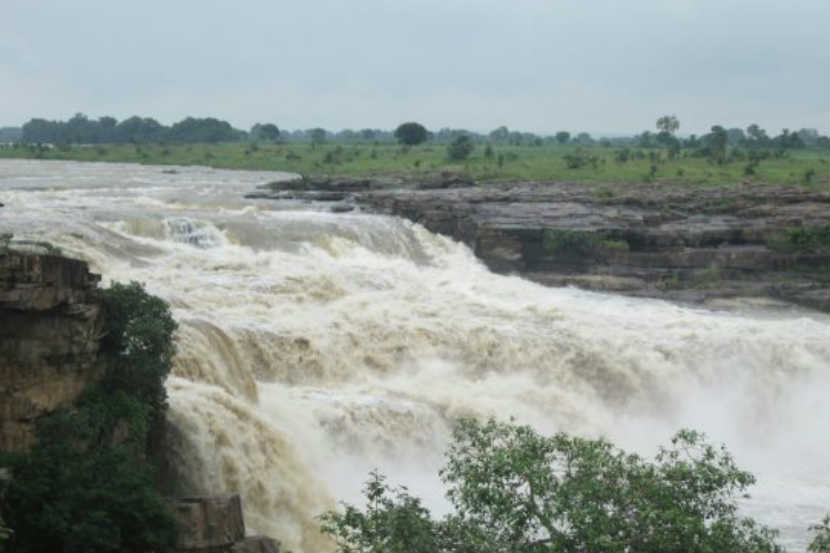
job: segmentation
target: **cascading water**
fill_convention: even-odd
[[[258,184],[284,175],[186,168],[169,175],[157,167],[3,160],[0,167],[0,232],[13,232],[16,239],[45,240],[86,261],[107,280],[138,281],[169,302],[180,327],[174,373],[167,382],[175,447],[171,453],[182,491],[189,493],[241,493],[249,530],[274,535],[293,550],[316,551],[332,548],[318,533],[315,517],[341,499],[356,501],[368,471],[376,467],[422,496],[438,513],[446,509],[437,475],[452,418],[462,414],[516,418],[546,432],[562,430],[592,437],[604,435],[620,446],[649,455],[679,427],[698,428],[728,445],[740,466],[756,473],[759,481],[742,510],[782,531],[782,542],[790,550],[804,549],[809,525],[818,521],[830,505],[830,318],[798,310],[715,312],[662,302],[538,286],[518,278],[490,274],[467,248],[400,219],[364,214],[331,214],[310,204],[245,201],[242,195]]]

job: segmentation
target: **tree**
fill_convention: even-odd
[[[569,141],[570,137],[570,133],[566,131],[560,131],[555,134],[555,140],[561,144],[567,143]]]
[[[343,553],[371,552],[434,553],[441,550],[440,541],[436,528],[428,510],[422,506],[420,499],[411,496],[405,488],[392,489],[385,482],[385,477],[373,470],[363,489],[367,501],[364,512],[350,505],[345,505],[345,513],[327,512],[321,516],[321,528],[322,532],[333,536]]]
[[[394,136],[401,144],[410,145],[415,145],[420,144],[426,141],[428,136],[426,128],[417,122],[407,122],[398,126],[394,132]]]
[[[212,143],[233,141],[238,138],[238,132],[234,130],[228,122],[219,120],[211,117],[205,118],[198,118],[188,117],[183,120],[172,125],[168,133],[171,140],[179,142],[192,143],[199,143],[203,142]]]
[[[741,144],[746,140],[746,136],[743,129],[737,128],[727,128],[727,138],[728,144],[733,145],[737,145]]]
[[[810,530],[814,532],[815,534],[807,549],[811,553],[830,553],[830,513],[822,519],[821,523],[810,527]]]
[[[251,138],[255,140],[259,139],[269,141],[278,141],[280,137],[280,130],[274,123],[268,123],[262,124],[256,123],[251,129],[250,134]]]
[[[616,449],[605,440],[588,440],[561,433],[546,438],[527,426],[462,419],[455,426],[446,465],[440,473],[454,512],[436,521],[405,488],[390,488],[376,472],[364,490],[367,498],[365,511],[346,504],[345,513],[329,512],[323,515],[322,531],[336,538],[340,552],[449,551],[524,551],[528,552],[571,551],[647,552],[670,551],[745,551],[778,552],[776,532],[738,515],[736,501],[754,481],[754,476],[737,468],[725,448],[708,445],[703,435],[686,429],[675,434],[669,448],[660,448],[654,463]]]
[[[506,142],[510,135],[509,129],[505,126],[500,126],[489,133],[490,139],[495,142]]]
[[[801,128],[797,133],[800,139],[805,145],[810,146],[814,146],[819,137],[819,135],[816,129]]]
[[[22,126],[22,141],[25,143],[54,143],[60,141],[58,137],[60,123],[38,118],[33,118]]]
[[[574,138],[574,142],[578,144],[586,146],[591,145],[595,142],[594,141],[590,134],[586,132],[581,132]]]
[[[771,140],[777,146],[782,149],[789,148],[801,148],[805,146],[798,133],[791,133],[788,128],[782,129],[782,133]]]
[[[110,116],[103,116],[99,118],[97,123],[99,130],[98,142],[113,142],[115,137],[115,128],[118,120]]]
[[[456,138],[447,147],[448,156],[450,160],[457,161],[466,159],[472,152],[474,148],[474,144],[469,136],[465,134],[466,135],[461,135]]]
[[[746,129],[746,133],[748,136],[748,144],[754,146],[761,146],[765,145],[769,142],[769,138],[765,130],[760,128],[758,125],[754,123],[749,125]]]
[[[115,139],[116,142],[131,142],[144,143],[169,137],[169,129],[163,126],[157,121],[151,118],[142,118],[138,116],[133,116],[118,123],[114,131]]]
[[[703,141],[708,152],[709,158],[720,164],[725,162],[728,139],[727,131],[721,125],[715,125],[711,127],[711,132],[703,137]]]
[[[655,146],[655,142],[656,138],[654,134],[646,130],[641,133],[636,139],[639,146],[643,148],[651,148]]]
[[[337,142],[353,142],[357,140],[360,135],[354,131],[350,129],[343,129],[335,134],[334,140]]]
[[[310,133],[311,142],[313,147],[324,143],[326,138],[326,130],[318,127],[310,130],[309,135]]]
[[[170,313],[167,304],[160,298],[148,294],[137,281],[126,285],[115,282],[110,288],[100,292],[109,331],[102,341],[102,350],[112,366],[118,370],[109,370],[100,383],[109,392],[125,390],[153,409],[154,416],[163,417],[167,398],[164,380],[171,369],[175,348],[173,334],[177,326]]]
[[[673,135],[679,128],[679,121],[675,115],[665,115],[657,119],[656,123],[656,127],[659,131],[667,133]]]

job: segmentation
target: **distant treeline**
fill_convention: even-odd
[[[335,143],[397,142],[394,130],[371,129],[331,131],[321,128],[288,131],[279,129],[275,123],[257,123],[248,131],[233,128],[230,123],[212,117],[202,118],[188,117],[168,127],[151,118],[134,116],[119,122],[115,117],[104,116],[94,120],[79,112],[67,121],[53,121],[37,118],[31,119],[21,129],[9,127],[0,129],[0,142],[20,142],[33,144],[168,143],[207,143],[253,141]],[[684,138],[675,134],[680,125],[675,116],[664,116],[657,120],[658,132],[644,131],[633,136],[596,139],[586,132],[559,131],[549,136],[511,130],[504,125],[485,134],[463,129],[444,128],[428,133],[428,140],[440,143],[451,143],[461,136],[466,136],[476,143],[507,144],[521,146],[541,146],[549,143],[657,148],[676,150],[683,148],[698,149],[708,144],[725,142],[730,146],[785,149],[809,147],[830,148],[830,138],[820,135],[815,129],[783,130],[773,137],[754,123],[744,129],[712,125],[711,132],[701,136],[691,135]]]
[[[163,125],[154,119],[135,116],[119,122],[113,117],[105,116],[95,120],[80,113],[66,121],[50,121],[38,118],[32,119],[23,125],[21,141],[25,143],[76,144],[174,142],[229,142],[245,139],[247,133],[235,129],[227,122],[212,118],[187,118],[170,126]]]
[[[19,127],[0,127],[0,143],[11,142],[17,142],[21,140],[22,136],[22,129]]]

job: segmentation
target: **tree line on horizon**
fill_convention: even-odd
[[[416,122],[404,123],[394,130],[364,128],[359,130],[345,129],[335,132],[320,128],[285,130],[272,123],[257,123],[248,131],[236,129],[229,122],[210,117],[200,118],[188,117],[169,126],[163,125],[153,118],[135,116],[119,121],[110,115],[93,119],[79,112],[66,121],[32,118],[19,129],[3,128],[4,141],[35,144],[170,143],[269,142],[324,144],[329,143],[399,143],[412,145],[427,141],[450,144],[459,140],[482,144],[487,143],[518,146],[542,146],[546,144],[564,144],[638,147],[642,148],[695,149],[705,144],[784,149],[809,147],[830,148],[830,138],[819,134],[815,129],[803,128],[797,131],[783,130],[773,137],[755,123],[743,129],[712,125],[710,133],[701,136],[678,137],[679,122],[675,115],[665,115],[656,120],[657,133],[647,130],[631,136],[593,138],[588,132],[561,131],[548,135],[517,131],[501,126],[485,134],[463,129],[444,128],[433,132]]]

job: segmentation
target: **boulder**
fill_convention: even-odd
[[[245,531],[240,495],[229,496],[193,497],[176,500],[173,506],[174,512],[179,525],[179,532],[176,544],[177,551],[227,551],[235,543],[245,539]]]

